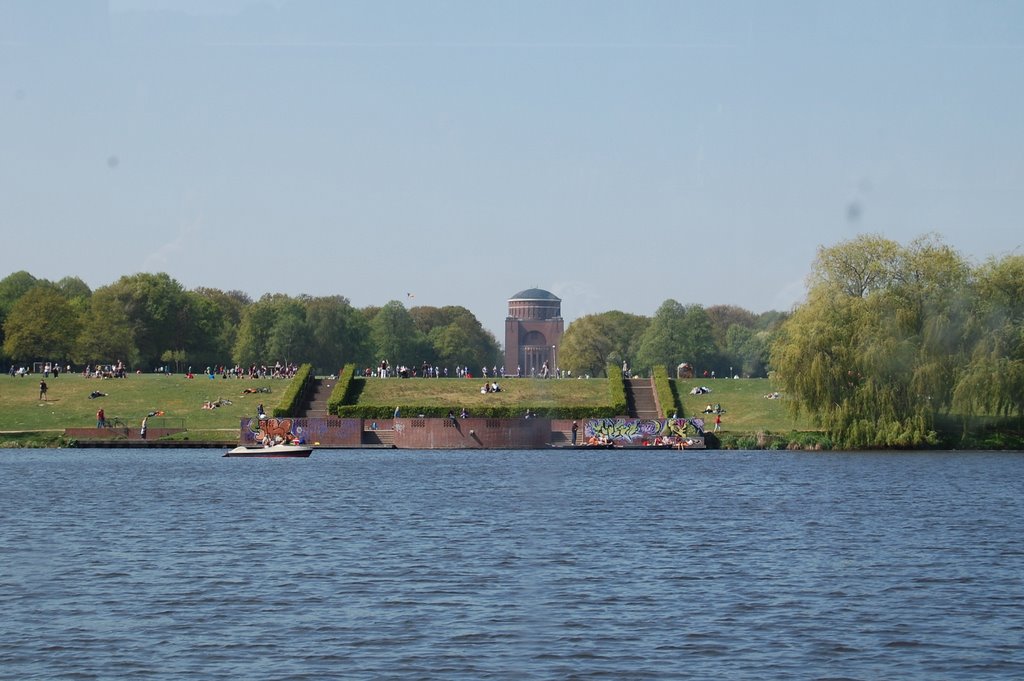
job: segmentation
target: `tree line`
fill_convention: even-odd
[[[392,365],[468,366],[473,371],[503,363],[499,344],[470,311],[460,306],[406,308],[400,301],[357,309],[345,297],[268,294],[255,301],[243,292],[204,288],[188,290],[166,273],[129,275],[93,291],[77,276],[50,283],[21,270],[0,281],[0,340],[7,360],[74,362],[81,365],[119,361],[148,371],[160,366],[183,372],[186,368],[236,364],[243,367],[268,362],[309,362],[320,371],[335,371],[344,361],[366,368],[388,358]],[[748,376],[766,376],[771,333],[786,316],[775,311],[758,315],[739,307],[686,305],[667,299],[652,317],[614,311],[581,317],[569,326],[559,351],[559,368],[575,375],[604,376],[607,366],[625,363],[645,375],[656,365],[671,367],[682,360],[722,377],[732,372]]]
[[[243,292],[204,288],[188,290],[166,273],[128,275],[93,291],[78,277],[67,277],[53,283],[20,270],[0,281],[0,338],[3,355],[9,361],[69,361],[79,365],[124,361],[127,365],[147,371],[166,366],[176,371],[234,364],[245,367],[268,363],[311,363],[319,372],[336,372],[344,361],[372,367],[382,357],[394,362],[425,362],[442,366],[493,366],[500,357],[499,344],[468,309],[458,306],[407,308],[396,300],[381,306],[354,308],[345,297],[268,294],[255,301]]]

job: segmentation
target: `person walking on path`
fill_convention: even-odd
[[[572,424],[571,433],[571,443],[574,447],[577,443],[578,425],[575,420]]]
[[[48,388],[45,380],[40,379],[39,388],[39,400],[44,401],[46,400],[46,396]]]
[[[721,415],[719,414],[720,415],[716,415],[715,421],[714,432],[720,432],[721,428]]]

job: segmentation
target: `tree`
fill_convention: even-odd
[[[74,351],[73,359],[80,364],[113,363],[122,360],[130,366],[138,364],[139,358],[138,351],[135,345],[131,322],[121,301],[110,287],[102,287],[94,292],[89,302],[88,310],[82,319],[82,325]]]
[[[957,368],[965,358],[969,268],[958,254],[932,237],[920,238],[907,247],[875,237],[861,237],[834,247],[819,250],[808,298],[783,325],[771,352],[772,364],[790,397],[791,408],[811,413],[841,447],[915,446],[934,441],[934,418],[938,410],[950,407]]]
[[[725,355],[730,363],[730,368],[746,376],[766,376],[772,333],[765,331],[758,331],[739,324],[734,324],[728,328],[726,340]]]
[[[810,277],[810,288],[824,287],[846,297],[862,298],[874,291],[888,288],[897,272],[901,248],[898,243],[876,235],[861,235],[848,242],[832,247],[820,247]]]
[[[258,301],[247,307],[243,312],[233,353],[234,361],[241,365],[281,362],[303,362],[309,351],[310,343],[305,308],[301,301],[282,294],[266,294]]]
[[[634,358],[639,339],[651,321],[647,317],[615,311],[579,317],[567,328],[559,349],[559,368],[567,369],[578,375],[603,376],[609,364],[617,365]]]
[[[315,298],[303,298],[306,315],[306,324],[310,334],[310,355],[305,359],[322,372],[336,372],[346,363],[354,362],[359,365],[372,363],[372,358],[368,348],[369,326],[360,313],[352,307],[347,298],[340,296],[330,296]]]
[[[371,346],[375,354],[376,360],[387,359],[392,367],[404,364],[408,366],[417,366],[430,351],[430,346],[425,336],[418,330],[412,317],[401,302],[392,300],[382,307],[370,323],[370,334]]]
[[[712,336],[717,347],[720,351],[725,352],[727,344],[727,335],[731,327],[736,325],[749,329],[756,328],[758,319],[757,315],[741,307],[733,305],[715,305],[709,307],[705,310],[709,320]]]
[[[427,335],[436,328],[448,326],[454,319],[454,307],[441,308],[433,306],[416,306],[409,309],[409,314],[418,330]]]
[[[213,288],[200,287],[186,293],[186,311],[182,321],[187,327],[183,347],[176,350],[186,354],[191,362],[198,366],[212,366],[228,363],[231,359],[244,309],[253,303],[247,294],[237,291],[225,291]]]
[[[483,328],[478,319],[466,308],[459,306],[450,306],[439,309],[438,324],[429,330],[427,337],[433,351],[434,363],[440,366],[451,367],[460,366],[481,367],[485,366],[492,367],[501,362],[499,345],[492,333]]]
[[[308,356],[311,345],[309,328],[306,323],[305,310],[300,301],[291,300],[279,307],[268,337],[268,342],[266,348],[266,356],[268,360],[279,361],[283,364],[298,363]]]
[[[975,281],[970,335],[972,340],[970,356],[960,374],[954,392],[954,403],[968,418],[981,413],[1001,415],[1014,415],[1019,419],[1024,417],[1024,256],[1015,255],[999,260],[991,260],[978,269]]]
[[[59,280],[55,285],[57,290],[74,306],[84,308],[92,294],[90,287],[80,278],[76,276],[66,276]]]
[[[33,287],[13,304],[4,323],[4,353],[13,358],[64,361],[70,358],[80,326],[79,318],[66,298],[52,285]]]
[[[4,346],[5,330],[4,332],[5,322],[11,309],[18,299],[39,283],[38,279],[26,271],[20,271],[11,274],[0,281],[0,347]]]
[[[664,366],[671,376],[679,362],[687,361],[696,367],[709,365],[716,355],[710,322],[704,309],[698,305],[684,306],[670,298],[660,306],[640,339],[635,368],[646,372],[656,366]]]
[[[109,295],[113,295],[121,304],[130,322],[134,341],[141,363],[148,365],[157,365],[163,352],[168,349],[180,349],[185,347],[189,333],[187,301],[183,287],[166,273],[139,273],[128,276],[124,276],[108,287]]]

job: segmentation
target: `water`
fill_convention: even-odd
[[[212,450],[0,450],[0,679],[377,679],[742,679],[746,678],[969,679],[1024,677],[1024,455],[947,453],[583,452],[317,451],[307,460],[225,459]]]

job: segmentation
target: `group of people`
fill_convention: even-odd
[[[501,386],[496,382],[485,382],[480,389],[481,394],[496,393],[501,392]]]
[[[394,377],[405,378],[448,378],[450,375],[448,367],[436,366],[424,361],[419,368],[402,365],[394,367],[385,358],[375,367],[365,367],[362,371],[362,377],[367,378],[375,377],[382,378]],[[520,378],[524,376],[521,365],[516,367],[515,374],[508,371],[502,366],[481,367],[479,373],[475,374],[467,365],[455,366],[453,375],[457,378],[472,378],[476,375],[485,378],[508,378],[513,377]],[[534,366],[530,371],[530,376],[534,378],[572,378],[572,371],[564,371],[557,368],[552,369],[546,360],[541,366],[539,370]]]
[[[127,370],[122,360],[118,360],[115,364],[108,364],[86,365],[83,370],[82,376],[89,378],[125,378],[127,374]]]
[[[273,436],[269,434],[265,433],[259,443],[265,447],[269,447],[277,445],[298,445],[306,443],[304,439],[289,432],[285,435],[278,434]]]
[[[223,379],[233,378],[238,379],[248,378],[252,380],[270,378],[283,378],[288,379],[293,377],[299,368],[296,364],[276,362],[273,366],[252,364],[246,369],[237,364],[231,368],[225,365],[209,366],[205,367],[205,375],[212,380],[218,376]],[[191,365],[186,372],[186,378],[195,379],[195,374]],[[170,367],[161,367],[159,371],[170,374]]]

